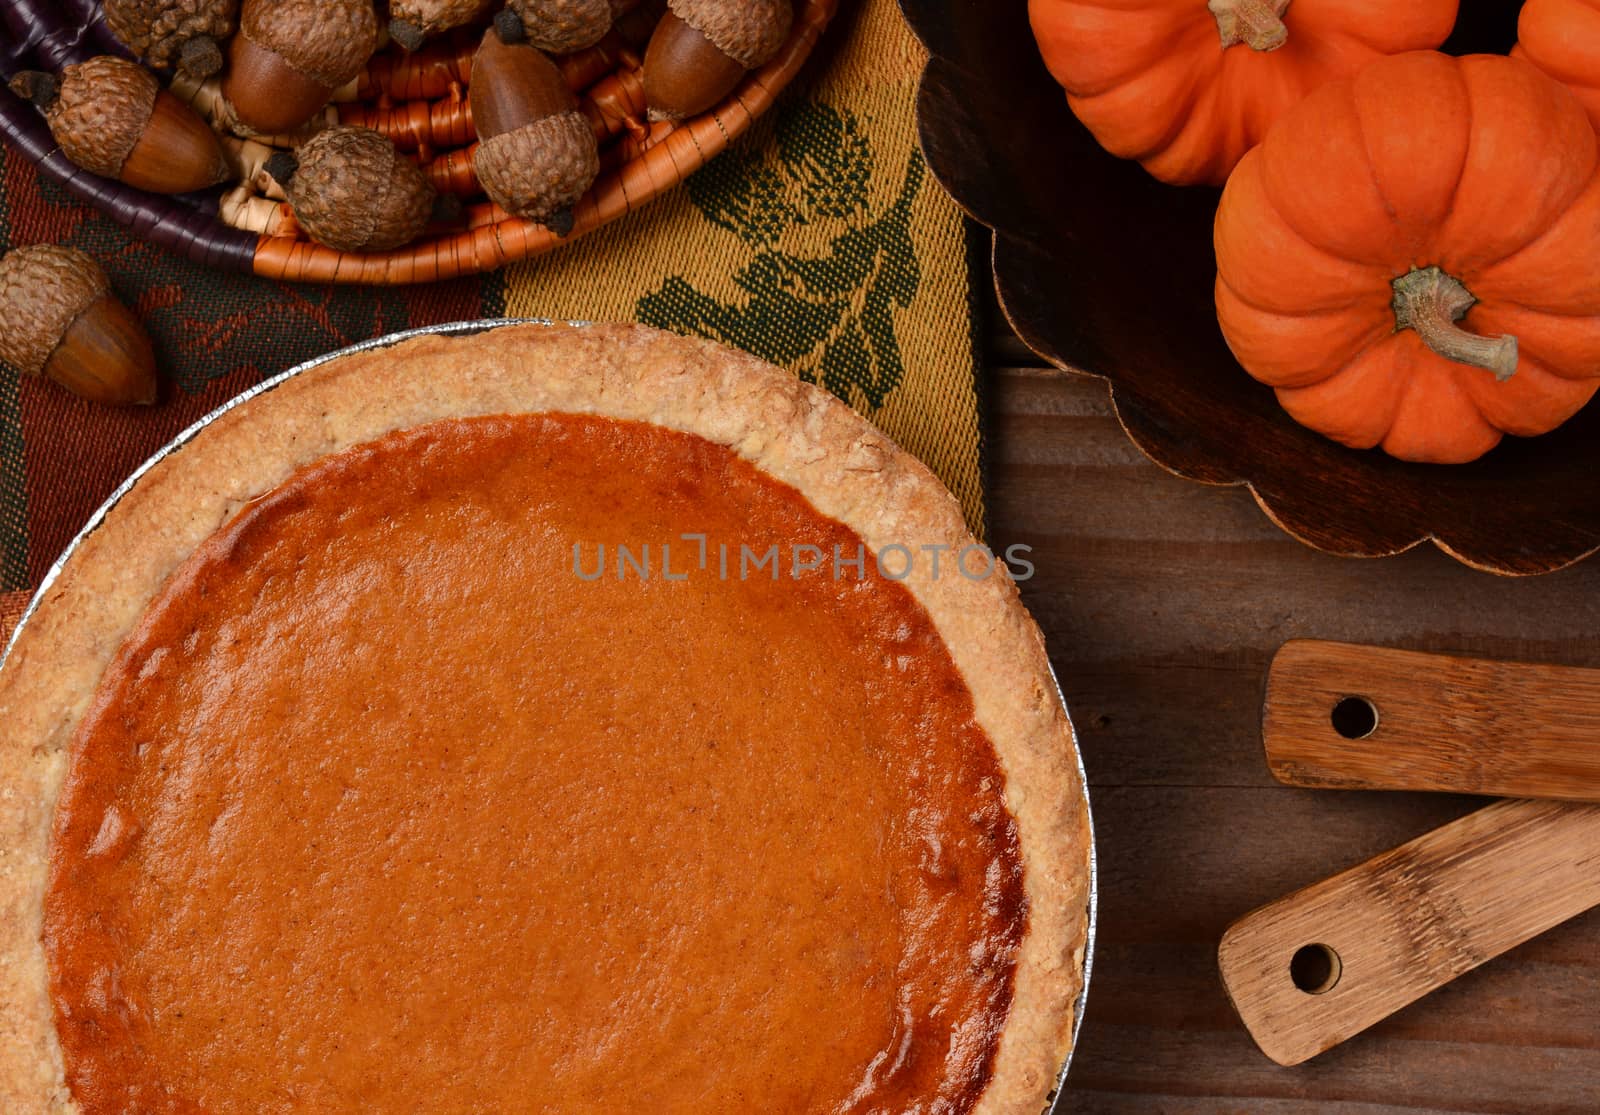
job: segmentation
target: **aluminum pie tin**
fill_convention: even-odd
[[[295,377],[345,356],[392,346],[413,338],[430,335],[467,336],[513,325],[556,325],[585,326],[586,322],[559,322],[543,318],[510,318],[460,322],[410,329],[336,350],[300,364],[249,388],[188,427],[141,464],[94,512],[49,569],[16,626],[0,660],[3,669],[20,634],[82,542],[98,529],[112,509],[133,489],[147,472],[182,448],[216,420]],[[1056,1079],[1056,1093],[1046,1115],[1065,1115],[1065,1083],[1081,1030],[1091,976],[1098,915],[1098,865],[1092,815],[1087,789],[1087,776],[1077,744],[1076,729],[1072,728],[1073,748],[1086,824],[1090,834],[1087,920],[1081,990],[1074,1004],[1073,1045]],[[1058,705],[1067,713],[1064,697],[1051,665],[1051,677]]]

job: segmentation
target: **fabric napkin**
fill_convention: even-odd
[[[8,637],[28,597],[87,518],[144,459],[197,419],[263,378],[335,348],[414,326],[505,315],[584,320],[636,320],[741,347],[830,388],[930,465],[956,494],[975,532],[984,531],[980,410],[968,233],[962,215],[927,173],[916,140],[913,99],[924,56],[891,0],[848,0],[801,76],[750,133],[676,191],[551,255],[498,274],[409,289],[306,287],[208,271],[138,240],[40,178],[16,152],[0,150],[0,248],[46,241],[81,247],[105,266],[119,295],[145,323],[155,342],[165,383],[157,406],[126,411],[92,406],[43,381],[0,369],[0,644]]]

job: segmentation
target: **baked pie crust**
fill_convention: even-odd
[[[512,325],[464,336],[430,335],[334,358],[226,411],[144,472],[76,547],[13,642],[0,679],[0,1110],[73,1112],[43,935],[58,798],[71,767],[72,746],[119,654],[177,572],[244,508],[315,461],[426,424],[478,416],[543,414],[593,416],[672,429],[726,448],[764,476],[798,491],[815,511],[853,531],[872,552],[910,543],[914,563],[903,583],[926,614],[970,694],[972,718],[993,745],[1017,839],[1026,914],[1011,973],[1011,995],[985,1084],[971,1111],[1030,1113],[1044,1108],[1070,1048],[1084,971],[1090,879],[1090,834],[1071,729],[1057,695],[1040,635],[1007,577],[932,576],[926,545],[956,553],[972,543],[956,502],[930,472],[831,395],[742,353],[637,326]]]

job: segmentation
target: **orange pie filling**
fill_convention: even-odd
[[[1027,915],[1018,843],[993,745],[976,723],[969,691],[926,614],[905,587],[872,568],[722,575],[682,533],[750,547],[858,547],[856,535],[723,447],[652,425],[567,414],[441,421],[320,460],[238,514],[171,578],[109,669],[78,732],[56,814],[44,938],[68,1084],[84,1112],[967,1111],[991,1074]],[[599,546],[672,543],[673,579],[609,567],[594,580],[575,574],[574,543],[592,574]]]

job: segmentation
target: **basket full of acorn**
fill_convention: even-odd
[[[833,14],[838,0],[387,0],[51,0],[0,0],[0,129],[43,174],[145,237],[206,264],[295,281],[389,284],[436,280],[492,269],[545,252],[652,200],[720,152],[766,110],[800,68]],[[73,274],[75,286],[38,318],[53,328],[82,320],[116,332],[103,275],[85,274],[83,258],[19,260],[15,273]],[[65,365],[47,372],[40,341],[17,357],[56,378],[78,374]],[[125,390],[138,397],[146,388],[136,375]]]

